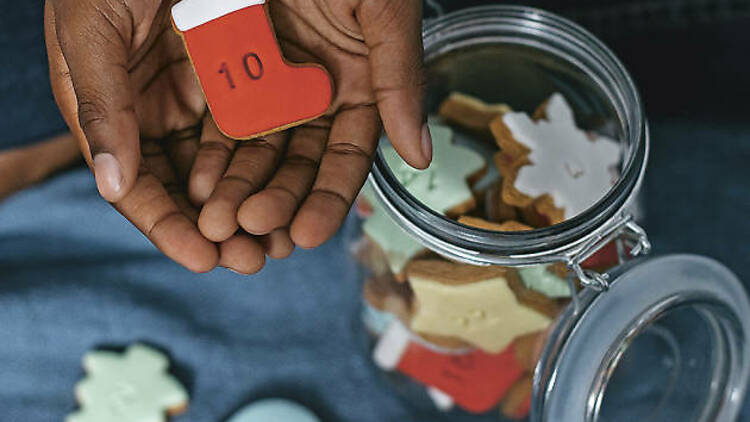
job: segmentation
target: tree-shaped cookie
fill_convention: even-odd
[[[66,418],[66,422],[165,422],[168,416],[180,413],[186,409],[188,402],[188,396],[183,386],[167,372],[169,361],[163,354],[142,344],[135,344],[128,347],[124,353],[105,351],[91,351],[84,356],[83,363],[87,376],[77,384],[75,390],[80,409]]]
[[[315,119],[327,111],[332,97],[332,83],[326,70],[320,65],[292,65],[287,63],[282,54],[264,6],[265,0],[181,0],[172,7],[172,16],[175,27],[182,36],[216,124],[223,133],[234,139],[247,139],[287,128]]]

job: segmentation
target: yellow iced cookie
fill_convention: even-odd
[[[516,337],[546,329],[551,321],[550,317],[520,302],[511,286],[517,284],[515,280],[511,283],[509,279],[517,276],[513,270],[500,267],[478,267],[434,260],[413,261],[407,268],[407,275],[415,295],[415,309],[410,328],[417,332],[443,336],[457,337],[489,353],[498,353],[504,350]]]

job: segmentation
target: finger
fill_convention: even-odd
[[[292,135],[284,161],[266,188],[248,198],[241,206],[237,214],[238,223],[250,234],[261,235],[269,234],[276,229],[289,226],[301,203],[310,191],[316,176],[319,163],[324,152],[330,130],[328,122],[297,128]]]
[[[68,67],[77,102],[77,122],[82,130],[91,152],[94,173],[99,191],[106,200],[117,203],[130,191],[137,177],[140,157],[138,126],[128,72],[128,47],[133,26],[128,19],[129,13],[123,2],[101,2],[98,7],[80,7],[70,2],[63,2],[54,9],[57,39]]]
[[[239,207],[247,197],[263,188],[274,173],[283,154],[287,138],[286,132],[269,135],[264,138],[255,139],[241,142],[237,148],[226,172],[216,185],[215,189],[201,211],[198,223],[201,232],[209,239],[215,242],[220,242],[229,238],[238,230],[237,213]]]
[[[51,85],[54,97],[63,117],[77,141],[82,154],[89,166],[93,166],[89,148],[85,140],[85,137],[78,123],[77,105],[77,101],[70,76],[68,67],[61,50],[57,37],[55,26],[55,17],[54,10],[49,1],[45,5],[44,27],[45,31],[45,41],[47,49]]]
[[[146,235],[155,246],[172,259],[192,271],[201,273],[211,271],[219,263],[219,252],[218,247],[201,235],[196,226],[178,207],[158,178],[145,169],[131,190],[122,201],[115,204],[115,208],[126,217],[140,230]]]
[[[292,241],[287,228],[281,228],[275,230],[269,234],[260,238],[263,245],[268,256],[273,259],[284,259],[290,256],[294,250],[294,244]]]
[[[370,49],[369,56],[373,87],[376,97],[379,111],[386,131],[393,146],[410,165],[422,169],[428,166],[432,158],[432,139],[426,121],[424,104],[425,84],[421,27],[422,1],[386,0],[362,0],[356,12],[356,16],[360,22],[365,42]]]
[[[187,186],[191,170],[199,147],[200,131],[200,126],[196,126],[172,132],[164,141],[166,151],[174,168],[179,183],[183,186]]]
[[[236,234],[220,244],[220,266],[241,274],[248,275],[256,273],[262,269],[265,264],[265,248],[256,240],[246,234]]]
[[[235,141],[224,136],[219,130],[209,112],[203,120],[203,128],[199,146],[190,175],[188,185],[188,191],[191,201],[197,205],[203,205],[212,194],[218,182],[226,171],[234,151]]]
[[[304,248],[316,247],[330,238],[337,231],[347,214],[369,171],[377,144],[377,139],[380,132],[380,123],[376,109],[372,106],[364,106],[341,111],[335,118],[326,150],[321,162],[317,177],[312,190],[295,217],[290,229],[291,237],[295,244]]]
[[[145,140],[142,144],[142,149],[143,167],[147,169],[150,174],[157,178],[179,209],[189,220],[195,224],[198,218],[198,211],[190,202],[187,197],[185,190],[175,171],[172,160],[168,157],[160,143],[155,140]]]

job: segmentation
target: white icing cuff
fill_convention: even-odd
[[[400,321],[393,321],[378,342],[373,352],[373,360],[382,370],[394,370],[398,365],[402,356],[410,342],[410,334]]]
[[[451,410],[454,406],[454,402],[453,398],[444,392],[434,387],[428,387],[427,392],[431,399],[438,409],[445,412]]]
[[[264,4],[267,0],[181,0],[173,6],[171,12],[175,25],[179,31],[187,31],[210,21],[244,8],[252,6]]]

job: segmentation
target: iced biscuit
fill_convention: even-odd
[[[440,117],[447,122],[465,128],[474,134],[483,138],[491,139],[491,133],[489,127],[490,121],[500,116],[513,110],[506,104],[499,104],[489,105],[479,99],[457,92],[452,92],[441,104],[439,110]]]
[[[458,222],[465,225],[486,230],[504,232],[524,231],[533,230],[533,228],[516,221],[507,221],[503,223],[494,223],[480,218],[465,216],[459,218]]]
[[[527,287],[518,275],[518,271],[514,269],[507,278],[508,285],[513,292],[520,303],[539,312],[551,318],[555,318],[562,310],[561,305],[555,300]]]
[[[434,144],[433,161],[427,170],[416,170],[404,162],[391,146],[383,146],[382,154],[394,175],[410,194],[434,211],[453,217],[465,214],[475,207],[474,195],[468,185],[467,179],[486,169],[486,162],[480,154],[463,147],[454,145],[452,141],[453,133],[451,129],[437,124],[430,124]],[[425,250],[423,246],[403,231],[396,223],[392,221],[383,208],[377,201],[371,188],[366,188],[361,192],[373,206],[372,216],[364,222],[364,232],[381,247],[387,257],[392,273],[399,275],[409,261]]]
[[[458,338],[454,337],[450,337],[435,335],[415,333],[416,335],[427,343],[433,345],[442,349],[453,350],[463,350],[472,349],[472,346],[468,343]]]
[[[519,209],[523,221],[536,228],[544,228],[565,221],[565,213],[563,209],[556,206],[552,197],[548,194],[544,194],[533,200],[531,204]]]
[[[524,267],[519,269],[519,274],[525,286],[530,289],[540,293],[550,298],[569,298],[571,295],[570,288],[566,279],[549,270],[553,267],[546,265],[533,265],[535,266]]]
[[[592,142],[585,132],[577,128],[572,110],[561,94],[554,94],[534,113],[535,120],[524,113],[508,113],[492,121],[493,132],[502,150],[496,158],[496,164],[505,169],[503,198],[509,203],[523,207],[529,206],[534,199],[546,194],[551,196],[553,206],[564,210],[564,216],[569,218],[577,215],[599,201],[612,186],[612,170],[620,161],[621,149],[616,141],[601,136]]]
[[[407,324],[409,323],[412,315],[413,297],[413,293],[409,284],[397,282],[395,278],[391,276],[382,276],[368,279],[363,286],[363,296],[366,302],[375,309],[392,314],[400,320]]]
[[[464,214],[475,206],[474,198],[468,183],[469,179],[486,170],[486,162],[480,154],[470,149],[453,143],[453,131],[446,126],[430,123],[430,129],[433,141],[433,160],[429,168],[422,170],[415,169],[403,161],[393,148],[389,146],[383,147],[382,152],[385,160],[396,177],[409,193],[433,211],[452,217]]]
[[[314,120],[328,111],[333,95],[333,81],[325,68],[317,63],[290,64],[282,54],[264,0],[219,1],[215,0],[180,0],[171,7],[174,27],[182,38],[187,52],[213,118],[221,132],[234,139],[248,139],[283,130]]]
[[[373,241],[365,235],[350,246],[350,251],[357,261],[369,271],[369,275],[376,277],[380,277],[390,275],[391,271],[387,257],[384,251]]]
[[[496,406],[509,389],[525,372],[516,360],[512,346],[499,353],[489,354],[477,349],[472,349],[460,352],[446,353],[433,349],[413,340],[412,335],[401,323],[395,321],[380,339],[373,352],[373,359],[380,368],[387,370],[397,370],[433,389],[439,390],[439,401],[446,405],[452,402],[463,409],[473,413],[484,413]]]
[[[518,208],[503,201],[502,196],[502,177],[499,181],[491,186],[486,193],[484,202],[486,219],[492,222],[496,222],[515,221],[519,220],[519,213]]]
[[[133,344],[123,353],[104,351],[91,351],[84,356],[83,363],[87,376],[75,386],[76,396],[81,408],[67,417],[65,422],[159,422],[166,421],[168,415],[175,415],[184,411],[188,404],[188,395],[183,386],[167,372],[169,361],[163,354],[142,344]]]
[[[538,331],[540,332],[531,333],[520,336],[513,340],[513,346],[516,358],[516,359],[523,368],[528,372],[533,372],[539,359],[539,355],[537,353],[539,343],[545,340],[545,331]]]
[[[531,405],[531,399],[533,383],[533,375],[527,374],[514,383],[503,398],[501,404],[501,412],[506,417],[514,419],[524,419],[529,413]]]
[[[546,328],[550,322],[545,304],[522,285],[515,270],[502,267],[478,267],[435,260],[412,261],[407,268],[407,276],[415,295],[414,311],[411,323],[412,330],[419,333],[459,338],[489,353],[497,353],[505,349],[516,337]]]

